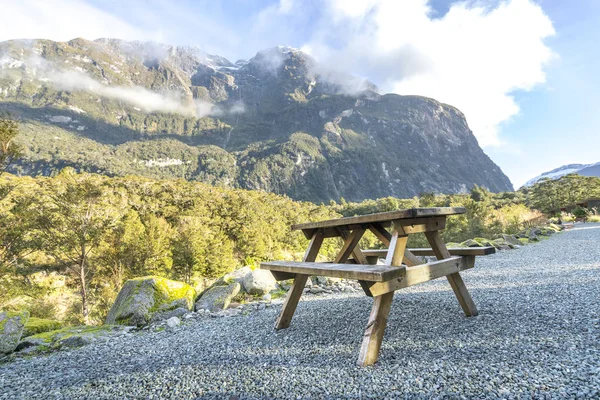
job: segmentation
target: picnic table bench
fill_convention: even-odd
[[[475,256],[495,253],[494,247],[447,249],[439,231],[445,228],[447,216],[465,213],[465,209],[461,207],[443,207],[439,208],[416,208],[302,224],[292,226],[292,230],[301,230],[310,241],[302,262],[274,261],[261,263],[261,269],[270,270],[277,281],[293,279],[293,284],[288,292],[275,326],[276,330],[288,328],[309,276],[314,275],[357,280],[367,296],[373,297],[374,301],[365,332],[357,364],[364,366],[374,364],[377,360],[393,297],[394,291],[438,278],[446,276],[466,316],[474,316],[479,313],[461,277],[460,272],[474,267]],[[343,239],[342,247],[333,262],[315,262],[324,238],[339,237]],[[371,231],[388,249],[364,250],[357,245],[366,231]],[[408,236],[416,233],[424,233],[432,248],[407,249]],[[418,256],[435,256],[437,261],[425,263]],[[385,258],[384,265],[377,265],[379,258]]]

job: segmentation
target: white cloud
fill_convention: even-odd
[[[328,0],[327,10],[314,34],[303,48],[322,62],[374,79],[384,91],[427,96],[455,106],[465,113],[470,126],[481,145],[498,145],[502,143],[498,133],[498,125],[519,113],[519,108],[511,94],[516,90],[528,90],[545,81],[544,67],[554,55],[544,43],[544,39],[554,34],[552,23],[539,6],[530,0],[508,0],[486,6],[481,2],[460,2],[452,5],[446,15],[436,19],[427,0],[376,0],[362,1]]]
[[[93,39],[99,37],[115,37],[123,39],[157,40],[175,44],[197,44],[206,51],[231,57],[251,55],[256,51],[279,44],[301,46],[324,64],[322,70],[330,77],[342,77],[331,71],[339,70],[373,80],[385,92],[424,95],[455,106],[465,113],[470,126],[483,146],[503,144],[497,127],[519,113],[519,107],[514,98],[514,91],[529,90],[545,81],[544,67],[553,56],[544,39],[554,34],[552,23],[535,0],[469,0],[452,3],[444,16],[435,15],[428,0],[324,0],[323,4],[297,0],[283,0],[260,9],[243,2],[221,3],[208,0],[191,3],[180,3],[163,0],[133,0],[126,2],[103,2],[104,11],[81,0],[0,0],[3,15],[11,15],[0,26],[0,40],[19,38],[46,38],[63,41],[78,37]],[[247,19],[232,18],[227,8],[243,5],[248,12]],[[221,112],[201,103],[195,107],[198,114]]]
[[[19,39],[49,39],[59,41],[67,41],[77,37],[92,39],[103,37],[114,37],[124,39],[157,39],[156,36],[132,26],[120,18],[99,9],[81,0],[2,0],[0,7],[3,17],[0,27],[0,40]]]
[[[194,108],[183,104],[180,98],[175,94],[171,95],[154,92],[139,86],[109,86],[99,82],[84,73],[77,71],[65,71],[50,74],[49,77],[54,86],[62,90],[75,91],[84,91],[92,93],[102,97],[116,99],[140,108],[147,112],[159,112],[176,113],[188,116],[195,115]]]

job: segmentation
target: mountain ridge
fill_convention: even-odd
[[[476,184],[494,191],[513,190],[510,181],[480,148],[463,115],[458,109],[424,97],[378,93],[378,87],[366,80],[332,72],[301,51],[283,46],[262,50],[250,59],[235,62],[191,48],[107,39],[92,41],[76,39],[68,42],[36,41],[8,41],[0,43],[0,107],[21,118],[26,158],[13,169],[16,173],[48,175],[65,166],[112,175],[137,174],[154,177],[181,178],[228,186],[271,191],[297,199],[321,202],[343,198],[353,201],[386,196],[409,197],[428,191],[445,193],[466,191]]]
[[[585,176],[593,176],[600,177],[600,162],[596,163],[586,164],[568,164],[543,173],[531,179],[524,184],[523,187],[529,187],[533,185],[540,180],[545,178],[556,179],[569,174],[574,173]]]

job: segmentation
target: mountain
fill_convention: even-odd
[[[589,164],[570,164],[562,166],[551,171],[545,172],[540,175],[533,178],[526,182],[523,186],[526,187],[533,186],[535,183],[544,178],[557,179],[563,176],[574,173],[584,176],[593,176],[600,177],[600,161],[599,163]]]
[[[236,62],[192,48],[106,39],[91,41],[76,39],[69,42],[12,40],[0,43],[0,108],[18,117],[22,123],[21,141],[26,149],[25,159],[13,168],[17,174],[50,175],[67,165],[82,170],[112,175],[136,174],[160,178],[181,178],[228,186],[271,191],[297,199],[321,202],[343,198],[354,201],[387,196],[408,197],[424,192],[464,192],[476,184],[496,192],[512,190],[511,182],[480,148],[462,113],[453,107],[425,97],[378,93],[377,87],[368,81],[329,70],[301,51],[286,46],[259,51],[253,58]]]

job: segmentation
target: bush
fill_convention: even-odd
[[[591,215],[593,216],[589,216],[587,219],[588,222],[600,222],[600,215]]]

